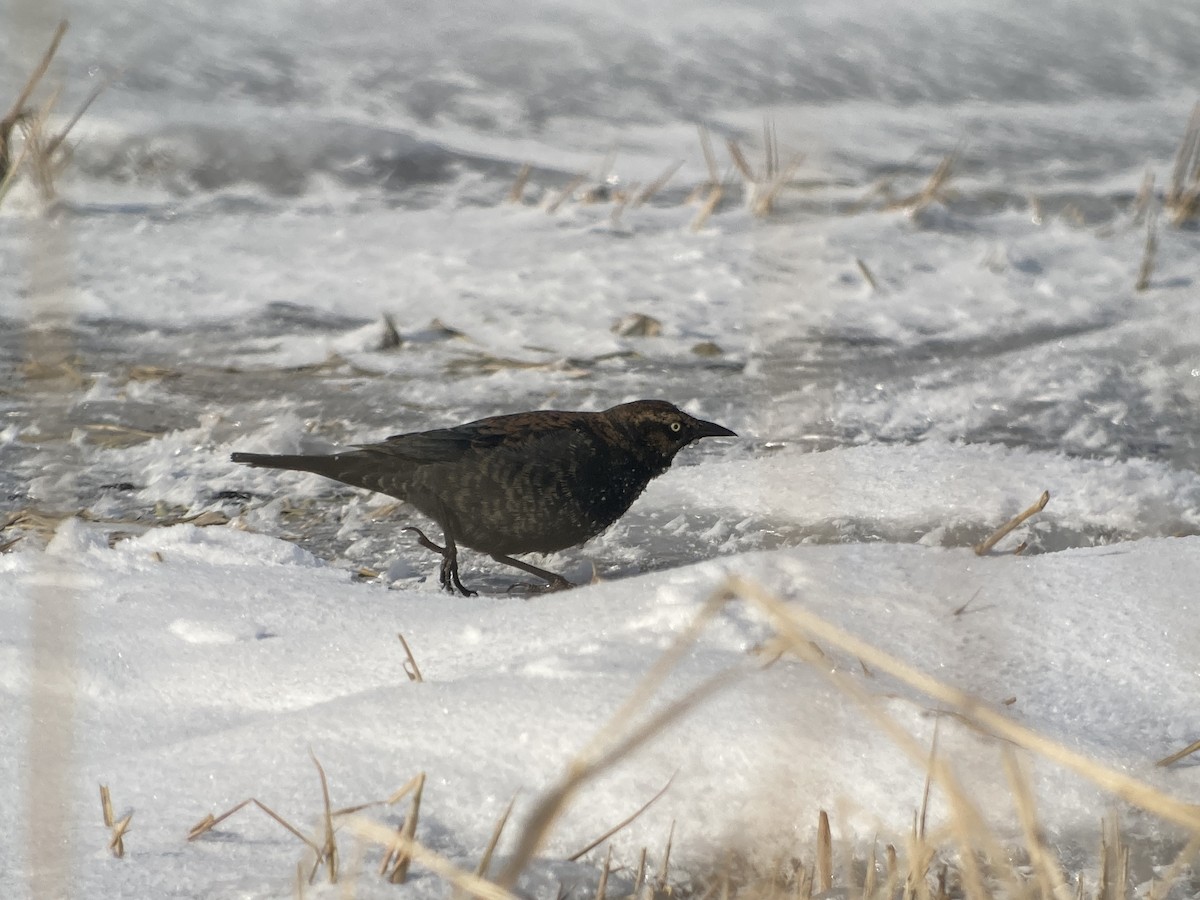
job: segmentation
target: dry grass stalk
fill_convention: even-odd
[[[11,140],[14,129],[32,115],[32,111],[27,108],[27,104],[47,71],[59,47],[68,27],[68,23],[64,18],[58,25],[47,49],[29,76],[10,109],[0,121],[0,182],[8,183],[11,175],[17,170],[11,159]]]
[[[642,892],[645,882],[645,878],[647,867],[647,850],[644,846],[640,851],[640,855],[634,887],[630,896],[634,900],[642,900]]]
[[[423,683],[424,679],[410,647],[402,633],[397,633],[397,636],[403,647],[406,655],[406,660],[403,666],[405,673],[411,682]]]
[[[702,151],[707,167],[709,175],[708,187],[714,187],[720,183],[720,177],[715,155],[708,129],[702,125],[698,125],[698,133]]]
[[[611,868],[612,856],[612,846],[609,845],[604,864],[598,883],[595,896],[595,900],[606,900],[608,879]]]
[[[681,160],[673,163],[661,174],[638,192],[633,199],[632,204],[635,208],[646,203],[665,187],[683,165],[683,161]]]
[[[927,818],[935,761],[937,757],[937,748],[941,717],[935,718],[933,735],[931,740],[919,814],[915,822],[914,835],[918,841],[924,841],[927,833]]]
[[[515,794],[495,825],[491,836],[475,872],[476,876],[486,877],[496,848],[514,807],[516,797]]]
[[[1157,207],[1152,202],[1146,217],[1146,236],[1143,253],[1135,286],[1136,292],[1142,292],[1149,288],[1154,266],[1158,244],[1157,237]]]
[[[573,178],[561,191],[558,195],[547,204],[545,211],[549,214],[554,214],[574,193],[587,179],[587,173],[580,173]]]
[[[1036,807],[1033,792],[1026,777],[1021,770],[1015,755],[1010,748],[1004,747],[1003,752],[1003,762],[1011,793],[1014,799],[1026,846],[1043,897],[1048,899],[1065,895],[1067,888],[1066,880],[1060,867],[1046,846],[1037,823]]]
[[[379,508],[369,511],[368,515],[372,520],[377,521],[387,518],[405,505],[403,501],[396,501],[387,503]]]
[[[17,174],[29,153],[30,147],[27,143],[22,145],[21,151],[14,162],[9,158],[0,159],[0,203],[2,203],[15,181]],[[7,143],[0,147],[0,152],[8,153]]]
[[[380,873],[386,876],[389,883],[396,884],[405,884],[413,857],[408,848],[415,842],[415,833],[419,816],[421,798],[426,775],[423,771],[417,775],[409,811],[399,831],[399,839],[395,845],[390,847],[382,862]]]
[[[614,202],[610,214],[610,222],[613,227],[619,226],[622,214],[633,198],[639,186],[637,183],[631,183],[627,189],[616,193],[613,198]]]
[[[117,75],[111,74],[96,84],[58,134],[48,140],[46,147],[47,153],[51,156],[57,152],[64,141],[89,108],[110,85]]]
[[[680,698],[668,704],[648,720],[634,726],[629,723],[634,715],[643,708],[684,656],[705,626],[730,597],[719,591],[709,599],[690,625],[659,658],[628,699],[568,766],[568,770],[558,784],[545,793],[531,812],[508,864],[496,879],[499,885],[511,890],[520,874],[541,847],[549,831],[571,799],[583,785],[627,757],[718,690],[749,669],[735,669],[717,673]]]
[[[1169,189],[1164,199],[1164,206],[1172,213],[1172,223],[1179,227],[1200,216],[1200,103],[1197,103],[1193,110],[1176,156]]]
[[[385,801],[375,801],[335,810],[331,808],[327,779],[323,767],[310,751],[313,761],[317,768],[322,790],[323,806],[323,832],[320,843],[306,834],[256,798],[247,798],[218,816],[208,814],[189,831],[187,841],[196,840],[221,822],[248,806],[253,805],[279,824],[313,851],[315,860],[307,879],[311,885],[317,871],[323,863],[327,867],[330,883],[337,883],[338,863],[338,851],[335,838],[334,820],[357,813],[374,806],[395,804],[415,790],[418,794],[424,778],[423,773],[415,777]]]
[[[106,433],[119,434],[122,438],[129,437],[135,438],[137,443],[143,442],[161,436],[164,431],[152,431],[111,423],[89,423],[82,426],[90,432],[97,433]]]
[[[887,878],[883,894],[886,898],[893,896],[896,885],[899,879],[899,867],[896,849],[891,843],[886,846],[886,866]]]
[[[52,381],[62,379],[76,387],[83,387],[89,384],[89,380],[78,367],[78,358],[56,358],[47,360],[34,358],[24,361],[18,367],[18,371],[24,379],[32,381]]]
[[[522,203],[524,192],[533,169],[529,163],[525,163],[521,167],[507,196],[507,200],[512,203]]]
[[[34,181],[44,201],[49,202],[56,197],[55,181],[70,159],[69,148],[64,148],[64,142],[81,118],[100,95],[111,84],[112,75],[97,84],[59,132],[55,134],[48,133],[48,122],[61,93],[61,87],[55,89],[36,111],[24,106],[32,92],[45,73],[58,47],[66,28],[65,19],[59,26],[53,40],[18,101],[0,124],[0,198],[6,194],[21,164],[27,160]],[[16,163],[9,165],[11,137],[14,126],[20,126],[23,139],[22,151]]]
[[[46,540],[51,538],[61,523],[67,519],[77,516],[84,518],[83,511],[55,511],[41,510],[35,507],[27,507],[10,513],[0,521],[0,532],[12,528],[17,528]],[[18,535],[14,542],[22,536]]]
[[[671,823],[665,848],[654,890],[655,894],[668,892],[669,879],[668,881],[670,859],[673,845],[673,839],[676,822],[673,818]]]
[[[743,597],[765,613],[799,658],[809,658],[808,642],[815,638],[849,656],[859,656],[869,661],[874,669],[881,671],[946,707],[974,728],[1028,750],[1079,775],[1126,802],[1192,833],[1200,833],[1200,808],[1175,798],[1125,773],[1103,765],[1016,722],[967,693],[933,677],[794,604],[787,604],[755,583],[733,576],[722,588],[722,595]],[[871,698],[839,672],[822,665],[819,669],[857,699],[861,697],[869,703]],[[916,745],[905,739],[901,749],[910,749]]]
[[[903,208],[911,214],[920,212],[934,202],[945,202],[948,195],[946,189],[962,151],[961,145],[943,157],[925,185],[920,191],[888,203],[887,208],[892,209]]]
[[[1102,823],[1101,852],[1101,867],[1097,892],[1098,900],[1125,900],[1128,875],[1128,848],[1123,845],[1115,813]]]
[[[729,138],[727,141],[727,145],[730,156],[735,166],[744,179],[749,183],[754,183],[757,179],[756,175],[746,159],[739,145],[735,139]]]
[[[724,189],[720,184],[714,183],[711,187],[706,200],[699,210],[689,226],[691,231],[696,232],[700,230],[719,204],[723,196]]]
[[[1196,834],[1180,852],[1170,867],[1162,876],[1155,879],[1146,895],[1147,900],[1163,900],[1174,885],[1193,864],[1200,851],[1200,834]]]
[[[510,370],[536,370],[553,371],[564,377],[577,378],[587,377],[592,373],[579,365],[589,365],[606,357],[599,357],[581,361],[573,360],[553,359],[545,361],[533,361],[499,357],[483,352],[460,355],[446,362],[446,371],[457,375],[474,373],[489,374]]]
[[[191,828],[187,836],[187,841],[194,841],[215,827],[221,822],[248,806],[253,805],[279,824],[318,854],[321,852],[318,844],[273,810],[255,798],[247,798],[216,817],[209,813]]]
[[[777,134],[772,120],[764,119],[764,132],[763,162],[761,170],[757,171],[749,164],[737,141],[731,138],[727,140],[727,147],[736,168],[746,182],[749,192],[749,205],[753,215],[763,217],[770,214],[779,195],[803,160],[803,154],[795,154],[786,165],[781,165]]]
[[[821,892],[826,892],[832,890],[833,880],[833,868],[832,839],[829,818],[827,813],[823,808],[819,813],[817,836],[815,879],[816,889]]]
[[[1162,767],[1167,767],[1200,750],[1200,740],[1197,740],[1181,750],[1166,757],[1157,762],[1155,766]]]
[[[874,184],[857,200],[847,207],[846,212],[850,215],[855,215],[874,207],[874,202],[877,197],[882,201],[884,208],[891,208],[894,201],[894,177],[889,176],[881,179]]]
[[[336,815],[350,814],[375,805],[394,805],[402,800],[424,783],[424,773],[418,773],[384,801],[365,804],[357,807],[337,811]]]
[[[667,792],[674,780],[677,771],[671,777],[665,785],[641,807],[631,815],[592,841],[583,848],[567,857],[568,861],[576,861],[629,825],[643,814]]]
[[[382,315],[383,332],[378,343],[378,349],[381,351],[393,350],[402,346],[403,340],[393,317],[385,311]]]
[[[860,258],[856,257],[855,261],[861,273],[873,292],[879,293],[879,285],[866,263]]]
[[[717,673],[678,700],[669,704],[652,719],[633,728],[601,753],[590,757],[585,751],[571,764],[564,779],[544,795],[531,813],[510,862],[498,876],[497,883],[509,889],[543,844],[550,829],[570,800],[583,785],[620,762],[716,692],[729,685],[737,674],[742,674],[746,670],[730,670]],[[601,734],[620,732],[610,726]]]
[[[334,833],[333,821],[327,777],[322,766],[310,747],[309,754],[318,771],[322,791],[324,832],[322,845],[315,861],[309,877],[309,884],[313,882],[317,870],[324,860],[329,883],[336,883],[338,879],[338,850]]]
[[[1044,220],[1044,214],[1043,205],[1041,199],[1036,196],[1031,196],[1029,203],[1031,222],[1036,225],[1042,224]]]
[[[764,118],[763,127],[763,140],[765,159],[765,169],[767,176],[773,178],[780,170],[778,137],[774,120],[769,118]]]
[[[130,812],[119,820],[115,820],[108,785],[100,785],[100,794],[104,825],[112,831],[108,847],[109,851],[117,858],[123,858],[125,851],[123,838],[128,829],[134,813]]]
[[[970,598],[960,606],[955,609],[953,613],[954,616],[960,616],[964,614],[972,602],[980,595],[982,588],[978,588]]]
[[[1147,169],[1133,203],[1133,225],[1141,224],[1147,216],[1154,198],[1155,176],[1152,170]]]
[[[516,895],[492,882],[459,868],[446,858],[422,845],[413,838],[408,838],[401,832],[365,818],[357,817],[350,820],[348,825],[360,837],[388,848],[397,847],[413,861],[450,883],[455,889],[480,900],[520,900]]]
[[[873,900],[877,895],[878,878],[877,867],[877,841],[873,839],[870,852],[865,871],[862,896],[863,900]]]
[[[1050,492],[1045,490],[1035,503],[1005,524],[984,541],[976,545],[973,549],[977,555],[982,556],[986,554],[1002,539],[1030,518],[1045,508],[1050,498]]]

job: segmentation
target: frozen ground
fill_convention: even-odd
[[[531,809],[729,573],[748,577],[1067,746],[1190,803],[1200,803],[1196,763],[1153,764],[1200,737],[1200,624],[1195,599],[1200,531],[1200,318],[1195,267],[1200,231],[1162,225],[1148,288],[1134,291],[1147,231],[1134,199],[1148,169],[1161,196],[1194,95],[1196,8],[1179,3],[937,3],[866,10],[834,1],[781,6],[522,3],[501,22],[487,6],[228,2],[172,7],[125,0],[76,8],[63,54],[66,108],[109,70],[123,73],[85,119],[54,217],[43,220],[27,183],[0,204],[0,713],[0,897],[28,897],[29,819],[49,772],[63,777],[69,845],[38,848],[67,865],[75,897],[289,897],[302,845],[273,821],[249,809],[188,844],[192,824],[253,795],[305,829],[316,829],[321,797],[310,748],[327,770],[335,808],[385,798],[421,770],[428,774],[417,839],[472,869],[503,806],[518,797],[502,857]],[[622,866],[660,853],[673,820],[675,877],[703,872],[728,849],[760,862],[809,853],[819,808],[831,811],[840,855],[907,835],[925,774],[819,672],[788,658],[757,672],[770,628],[748,607],[733,603],[705,630],[651,707],[728,667],[755,669],[584,791],[552,833],[522,889],[541,898],[591,895],[597,866],[563,861],[672,782],[662,799],[612,843]],[[477,599],[448,598],[433,589],[434,561],[401,532],[412,511],[314,478],[231,466],[230,450],[313,451],[525,408],[596,408],[658,395],[742,435],[689,448],[606,535],[541,563],[589,585],[550,597],[509,595],[512,573],[465,554]],[[1046,762],[1025,758],[1046,836],[1067,864],[1093,874],[1100,818],[1114,813],[1112,799]],[[1017,835],[996,746],[942,716],[939,743],[1001,835]],[[763,116],[772,118],[785,155],[806,154],[769,218],[751,216],[725,140],[732,136],[760,168]],[[829,667],[855,679],[927,748],[936,705],[856,661],[831,652]],[[1144,885],[1183,841],[1155,818],[1118,807],[1133,849],[1130,883]],[[0,107],[50,32],[31,17],[0,64]],[[419,865],[405,889],[379,882],[370,847],[355,896],[443,896],[445,886]],[[647,205],[586,202],[585,189],[647,183],[678,159],[682,168]],[[728,192],[711,217],[694,227],[707,173],[695,124],[708,126]],[[916,212],[884,203],[917,190],[956,145],[962,150],[946,194]],[[96,784],[134,816],[123,861],[107,855]],[[969,548],[1046,489],[1050,504],[984,559]],[[56,721],[71,721],[70,749],[48,768],[38,742]],[[658,335],[617,334],[613,323],[637,313],[655,318]],[[69,276],[63,304],[45,301],[47,261]],[[426,679],[409,682],[397,633],[405,634]],[[534,165],[522,204],[504,202],[524,162]],[[401,345],[382,350],[384,314],[396,323]],[[354,872],[359,850],[343,829],[344,866]],[[586,184],[547,211],[579,171]],[[404,806],[370,812],[394,827]]]
[[[183,839],[193,823],[253,795],[305,829],[315,829],[321,798],[309,748],[328,771],[335,808],[385,798],[421,770],[428,776],[417,838],[465,867],[473,868],[502,809],[515,794],[518,824],[730,572],[754,577],[780,594],[1102,763],[1150,781],[1183,800],[1200,800],[1195,766],[1156,770],[1152,764],[1194,737],[1196,539],[1155,539],[1030,557],[990,557],[922,544],[846,544],[749,553],[548,596],[447,597],[428,584],[400,591],[361,583],[280,539],[233,529],[176,525],[110,546],[103,528],[74,520],[65,524],[45,551],[14,552],[0,558],[6,627],[0,654],[0,688],[14,713],[0,746],[4,780],[20,785],[27,737],[32,601],[70,606],[78,613],[59,640],[76,649],[71,835],[81,851],[72,867],[79,896],[288,896],[301,845],[257,811],[243,811],[194,844]],[[874,837],[901,844],[920,797],[924,773],[819,672],[786,659],[731,686],[579,795],[553,833],[526,886],[539,895],[595,877],[562,861],[672,782],[663,799],[613,841],[615,860],[631,866],[644,845],[659,853],[674,820],[676,872],[699,871],[730,848],[764,864],[809,844],[818,809],[833,811],[838,846],[862,847]],[[1109,799],[1048,763],[1026,761],[1047,835],[1068,860],[1086,861]],[[651,707],[723,669],[751,667],[770,630],[750,608],[732,603],[705,629]],[[997,746],[944,719],[940,745],[1000,833],[1016,836]],[[928,744],[937,705],[927,699],[834,653],[831,662],[860,681],[904,728]],[[1005,472],[1032,462],[1020,455],[965,468],[955,490],[982,509],[1015,505],[1025,495],[999,487]],[[699,465],[667,477],[646,504],[717,487],[732,505],[746,494],[734,473],[707,475]],[[1139,838],[1133,877],[1145,880],[1179,840],[1174,832],[1126,811],[1129,833]],[[95,784],[110,784],[119,812],[135,811],[126,860],[106,856]],[[888,521],[924,516],[921,497],[895,496],[868,467],[860,472],[862,500],[875,491]],[[392,896],[396,890],[373,875],[381,851],[368,849],[356,897]],[[1130,489],[1130,473],[1090,473],[1099,491]],[[397,633],[404,633],[426,680],[409,682]],[[418,867],[409,894],[442,895],[440,883]],[[19,870],[24,853],[19,842],[7,844],[5,870]],[[776,466],[745,463],[737,474],[770,478]],[[928,456],[929,466],[961,464],[948,449]],[[343,836],[343,861],[358,859],[352,838]],[[943,803],[935,796],[930,828],[944,820]],[[405,804],[376,816],[397,825]],[[811,477],[817,493],[829,488],[827,473]]]

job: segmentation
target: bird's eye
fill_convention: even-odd
[[[681,423],[678,421],[672,421],[669,426],[671,431],[677,433],[681,430]]]

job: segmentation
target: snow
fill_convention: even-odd
[[[1096,761],[1138,776],[1191,803],[1200,800],[1196,768],[1154,769],[1153,762],[1188,743],[1194,729],[1197,538],[1159,538],[1024,557],[916,544],[854,543],[744,553],[550,595],[451,598],[430,581],[364,584],[283,540],[234,528],[184,525],[152,530],[110,546],[103,526],[68,518],[47,547],[0,556],[0,617],[6,623],[0,681],[10,726],[0,732],[0,775],[17,785],[26,771],[34,604],[73,604],[74,686],[73,838],[83,847],[104,844],[94,785],[109,784],[118,807],[136,811],[126,861],[85,852],[74,872],[82,895],[288,895],[302,846],[257,811],[243,811],[197,842],[184,842],[191,825],[253,796],[301,827],[315,827],[321,798],[309,749],[328,772],[335,808],[385,798],[421,770],[427,775],[417,838],[467,868],[473,868],[503,807],[516,795],[515,826],[562,774],[729,574],[742,575]],[[730,846],[763,863],[809,837],[819,809],[832,810],[839,838],[863,846],[875,836],[901,842],[921,794],[924,772],[819,671],[789,658],[763,670],[756,652],[773,633],[759,612],[733,601],[702,631],[643,716],[723,669],[751,671],[581,792],[555,827],[533,873],[553,884],[554,866],[671,783],[665,797],[612,841],[616,859],[631,865],[643,845],[658,853],[675,821],[674,864],[686,872]],[[926,520],[932,484],[944,484],[946,516],[1009,514],[1032,497],[1015,472],[1033,472],[1038,484],[1068,484],[1058,511],[1072,517],[1100,515],[1108,497],[1150,495],[1156,483],[1139,465],[1092,466],[1024,453],[945,447],[911,463],[928,474],[924,489],[895,489],[886,505],[872,471],[907,480],[883,449],[866,447],[838,454],[774,454],[761,460],[679,468],[660,479],[641,502],[695,515],[709,506],[819,518],[832,513],[820,496],[838,482],[842,513],[902,523]],[[1095,825],[1106,801],[1099,790],[1044,761],[1026,760],[1044,828],[1066,846]],[[994,743],[942,719],[940,746],[1002,833],[1012,833],[1011,803]],[[928,745],[936,708],[929,699],[834,652],[829,663],[856,678],[902,726]],[[1158,473],[1163,497],[1108,511],[1110,527],[1135,527],[1179,495],[1180,480]],[[380,851],[373,849],[355,890],[364,898],[387,894],[369,871]],[[425,680],[409,682],[397,633],[405,635]],[[440,883],[427,873],[414,877],[415,895],[441,895]],[[9,850],[8,869],[21,865],[20,843]],[[404,807],[375,814],[395,826]],[[936,797],[931,822],[946,814]]]
[[[81,122],[53,228],[39,228],[37,193],[21,178],[0,206],[0,523],[0,546],[0,898],[31,896],[25,871],[39,851],[57,861],[76,897],[290,897],[303,844],[256,809],[246,809],[189,843],[190,827],[253,796],[311,835],[320,830],[319,758],[336,808],[383,799],[424,771],[418,841],[472,871],[507,803],[517,798],[493,871],[509,856],[534,806],[588,746],[729,577],[743,578],[977,699],[981,706],[1185,803],[1200,804],[1197,757],[1154,765],[1200,738],[1200,629],[1195,588],[1200,572],[1200,317],[1194,277],[1200,231],[1160,224],[1150,285],[1134,291],[1147,234],[1131,203],[1148,169],[1163,191],[1193,98],[1196,9],[1186,4],[995,3],[724,5],[522,1],[503,23],[485,5],[264,3],[175,6],[123,0],[75,8],[63,55],[65,110],[107,71],[124,72]],[[906,841],[927,773],[829,675],[854,682],[926,752],[934,739],[1000,837],[1022,844],[998,741],[977,733],[905,682],[830,646],[822,666],[772,654],[773,627],[758,607],[733,599],[703,628],[638,715],[643,722],[719,672],[739,676],[574,796],[519,886],[529,897],[590,896],[604,845],[579,864],[566,859],[670,784],[660,800],[611,840],[622,892],[643,847],[656,867],[673,824],[672,874],[699,878],[730,852],[761,866],[810,855],[819,809],[830,811],[839,858]],[[742,435],[689,448],[610,531],[583,546],[535,561],[582,585],[559,595],[510,593],[513,572],[464,550],[463,577],[481,596],[461,599],[436,590],[436,561],[402,530],[417,514],[314,476],[232,466],[231,451],[314,452],[526,408],[594,409],[659,396]],[[1100,819],[1120,817],[1137,886],[1162,869],[1187,838],[1048,760],[1021,753],[1051,849],[1094,883]],[[804,163],[768,218],[749,214],[724,143],[732,136],[758,167],[765,118]],[[446,885],[418,863],[406,888],[376,877],[381,848],[360,844],[349,821],[338,831],[344,871],[356,897],[446,896]],[[678,159],[684,165],[651,204],[547,203],[578,173],[622,187],[647,183]],[[31,846],[38,773],[65,778],[67,845]],[[61,237],[71,286],[47,317],[28,237]],[[709,179],[695,126],[710,131],[729,195],[700,228],[689,195]],[[918,210],[887,207],[879,188],[915,192],[953,149],[961,151],[946,196]],[[111,857],[95,794],[101,783],[133,818],[124,860]],[[60,337],[80,383],[38,377],[25,363]],[[1050,503],[983,558],[970,548],[1046,492]],[[30,68],[17,51],[0,59],[0,100],[13,96]],[[660,336],[621,335],[613,324],[635,313],[656,318]],[[523,163],[534,165],[523,204],[504,201]],[[408,802],[363,811],[394,830]],[[43,758],[55,722],[71,724],[67,744]],[[931,829],[951,815],[943,791],[932,792]],[[380,348],[386,314],[403,343]],[[401,633],[425,679],[410,681]],[[341,897],[342,886],[315,885],[304,896]]]

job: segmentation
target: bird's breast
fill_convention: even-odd
[[[482,454],[468,465],[426,467],[416,478],[418,488],[409,496],[416,506],[440,522],[439,507],[452,518],[451,527],[457,540],[466,546],[486,553],[507,555],[534,552],[551,552],[580,544],[602,532],[625,513],[656,472],[650,471],[632,458],[614,452],[595,452],[587,444],[563,454],[509,453]]]

